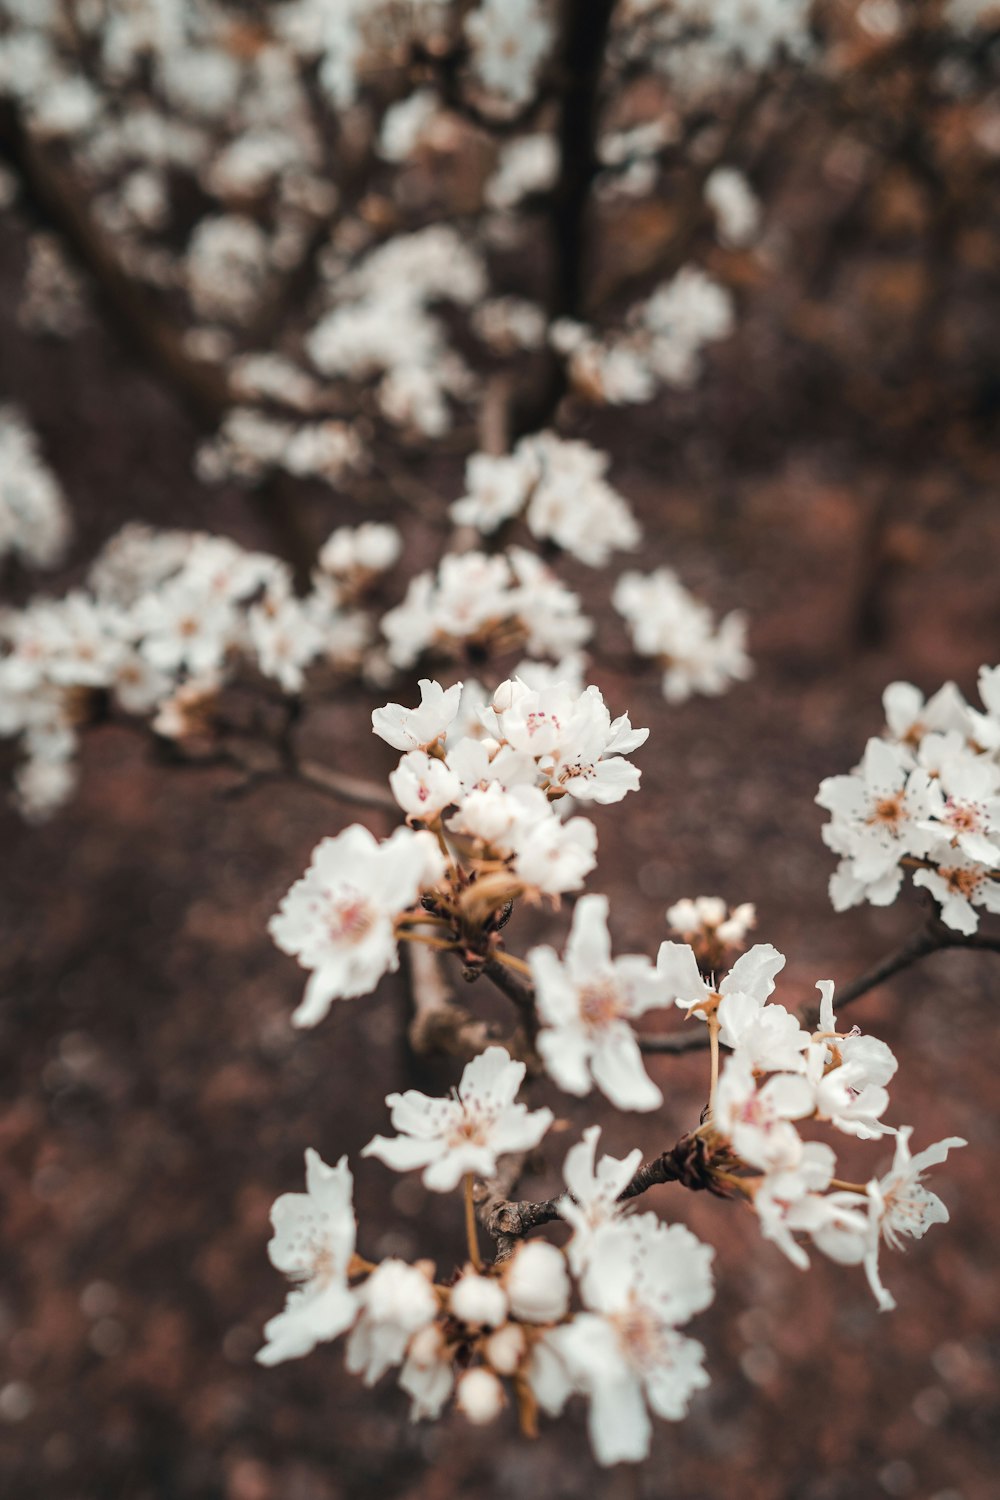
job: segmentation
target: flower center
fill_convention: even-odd
[[[452,1148],[468,1143],[479,1145],[485,1144],[486,1124],[485,1120],[472,1117],[467,1113],[452,1126],[449,1138],[449,1144]]]
[[[346,889],[334,898],[329,907],[326,918],[326,925],[330,937],[334,942],[353,944],[360,942],[374,926],[376,914],[367,900],[354,890]]]
[[[945,813],[945,819],[950,826],[961,832],[974,832],[979,831],[982,821],[981,810],[976,804],[958,803],[949,798],[946,804]]]
[[[881,824],[887,826],[895,827],[903,819],[903,801],[904,793],[900,791],[890,796],[884,797],[876,803],[868,820],[869,824]]]
[[[652,1316],[648,1310],[632,1302],[628,1309],[616,1315],[613,1319],[621,1346],[630,1363],[637,1369],[648,1369],[662,1362],[664,1351],[663,1331],[659,1321]]]
[[[952,892],[970,901],[982,882],[982,873],[973,868],[955,867],[949,869],[941,867],[940,873]]]
[[[590,1029],[599,1029],[605,1027],[622,1015],[623,1009],[621,997],[613,980],[609,978],[604,978],[582,986],[579,991],[579,1005],[581,1018]]]

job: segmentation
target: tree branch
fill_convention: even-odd
[[[712,1169],[711,1148],[700,1134],[684,1135],[671,1149],[639,1167],[631,1181],[619,1196],[619,1202],[627,1202],[657,1185],[676,1181],[692,1191],[709,1191],[718,1196],[729,1197],[728,1191],[718,1183]],[[498,1243],[498,1259],[506,1259],[512,1252],[511,1241],[521,1238],[538,1226],[560,1219],[559,1205],[568,1195],[541,1201],[514,1201],[499,1195],[494,1184],[480,1208],[480,1221]],[[517,1174],[508,1173],[504,1181],[516,1182],[524,1161],[519,1159]]]
[[[552,194],[550,221],[554,260],[546,310],[549,320],[580,317],[583,304],[583,276],[586,257],[586,217],[593,184],[600,167],[597,151],[599,84],[608,33],[617,0],[564,0],[561,68],[564,82],[558,130],[560,172]],[[514,436],[520,436],[547,426],[566,390],[567,380],[564,362],[549,350],[540,390],[513,417]]]
[[[418,1054],[449,1054],[468,1060],[479,1054],[490,1042],[489,1028],[486,1023],[476,1020],[455,1003],[442,974],[438,954],[431,948],[420,943],[402,944],[413,1007],[413,1015],[409,1030],[410,1044]]]
[[[845,985],[835,993],[835,1006],[839,1011],[930,954],[952,948],[963,948],[1000,953],[1000,937],[980,934],[965,935],[948,928],[935,919],[917,931],[894,952],[888,955],[859,977]],[[651,1054],[673,1054],[709,1049],[708,1029],[661,1036],[639,1036],[641,1051]],[[800,1020],[807,1029],[816,1025],[819,1017],[819,1004],[810,1004],[801,1011]]]

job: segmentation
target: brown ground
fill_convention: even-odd
[[[82,792],[62,816],[37,831],[2,813],[0,1188],[3,1210],[0,1380],[32,1395],[31,1413],[0,1425],[0,1493],[16,1500],[326,1500],[369,1494],[414,1499],[642,1494],[684,1500],[992,1499],[1000,1466],[1000,1288],[998,1274],[996,958],[940,955],[856,1010],[902,1057],[892,1118],[917,1124],[917,1144],[958,1133],[971,1143],[939,1176],[953,1221],[886,1267],[900,1310],[879,1316],[858,1272],[819,1262],[804,1276],[762,1241],[744,1210],[663,1187],[656,1203],[718,1246],[719,1301],[698,1323],[714,1384],[683,1425],[661,1428],[641,1478],[600,1473],[588,1458],[580,1410],[525,1445],[509,1417],[484,1439],[457,1420],[412,1428],[390,1381],[372,1395],[344,1374],[337,1346],[271,1372],[252,1363],[262,1324],[284,1295],[265,1255],[270,1201],[300,1184],[304,1146],[353,1157],[384,1119],[382,1095],[408,1083],[439,1087],[449,1074],[407,1056],[403,984],[385,981],[375,998],[346,1004],[314,1035],[294,1035],[288,1023],[300,976],[266,939],[264,923],[320,835],[343,827],[348,813],[299,789],[263,789],[244,802],[219,798],[225,775],[160,767],[136,736],[104,729],[88,739]],[[829,394],[836,385],[821,357],[787,331],[761,346],[761,330],[780,325],[780,290],[716,364],[698,397],[576,424],[615,453],[614,479],[641,511],[649,540],[642,564],[668,562],[717,606],[748,610],[757,678],[725,698],[669,709],[642,671],[596,669],[614,707],[651,726],[641,795],[597,815],[603,855],[595,886],[613,893],[618,945],[656,948],[668,900],[704,891],[758,902],[760,935],[789,953],[787,996],[807,995],[817,977],[848,978],[898,941],[915,922],[915,903],[835,917],[824,892],[830,868],[812,799],[820,776],[848,768],[880,721],[880,688],[901,675],[930,688],[951,674],[970,692],[981,661],[998,659],[1000,526],[993,472],[962,479],[926,452],[910,465]],[[0,387],[27,405],[80,518],[76,569],[124,519],[216,528],[265,546],[269,537],[237,493],[207,494],[189,477],[193,432],[126,353],[94,329],[69,345],[32,342],[17,332],[12,311],[24,244],[11,234],[0,248],[4,297]],[[357,1172],[363,1250],[460,1255],[459,1209],[368,1162]],[[660,1148],[695,1120],[704,1098],[704,1059],[660,1061],[665,1119],[606,1118],[608,1146]],[[390,762],[351,701],[319,710],[314,745],[332,763],[354,770]],[[863,605],[873,554],[871,515],[895,474],[876,573],[884,618]],[[313,517],[322,531],[359,514],[327,502]],[[613,659],[625,660],[621,626],[602,620]],[[845,339],[866,315],[863,296],[842,313]],[[433,538],[407,515],[413,545],[429,554]],[[438,476],[448,498],[459,492],[455,465]],[[590,1114],[558,1100],[575,1129]],[[686,425],[695,406],[703,413],[700,440]]]

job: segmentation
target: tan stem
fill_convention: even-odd
[[[474,1177],[472,1173],[466,1173],[464,1181],[465,1216],[469,1258],[474,1269],[478,1272],[482,1270],[482,1262],[479,1247],[476,1214],[473,1192]]]

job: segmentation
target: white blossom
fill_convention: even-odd
[[[529,953],[540,1027],[536,1045],[548,1072],[565,1091],[581,1096],[590,1091],[593,1080],[618,1108],[650,1111],[662,1105],[662,1094],[646,1073],[631,1022],[651,1009],[668,1005],[667,984],[647,957],[634,955],[611,960],[607,897],[587,894],[576,903],[569,940],[561,960],[551,947],[537,947]]]
[[[519,1246],[504,1268],[504,1285],[512,1313],[523,1321],[533,1323],[554,1323],[564,1317],[569,1306],[570,1282],[563,1252],[547,1241],[533,1240]]]
[[[724,1064],[716,1093],[713,1121],[720,1133],[730,1141],[734,1150],[743,1160],[768,1172],[798,1165],[803,1143],[791,1121],[811,1116],[814,1108],[813,1091],[805,1077],[795,1073],[776,1073],[762,1084],[755,1076],[752,1059],[737,1051]]]
[[[559,1213],[571,1226],[573,1234],[565,1252],[574,1274],[579,1276],[585,1267],[595,1238],[606,1225],[616,1223],[624,1210],[621,1195],[632,1180],[642,1160],[642,1150],[637,1148],[621,1161],[604,1154],[595,1166],[596,1151],[601,1129],[595,1125],[584,1129],[582,1140],[572,1147],[567,1154],[563,1168],[567,1192],[559,1201]]]
[[[694,693],[719,695],[734,682],[749,678],[753,668],[745,650],[745,618],[738,612],[732,612],[716,624],[709,610],[686,591],[669,569],[661,568],[647,576],[628,571],[620,577],[613,593],[614,608],[626,619],[636,652],[657,659],[664,668],[663,690],[668,702],[683,702]]]
[[[421,703],[416,709],[407,709],[403,705],[391,703],[372,712],[373,732],[395,748],[403,751],[418,750],[427,751],[446,736],[459,711],[463,685],[459,682],[447,689],[431,679],[420,679]]]
[[[411,1338],[435,1320],[439,1308],[429,1274],[394,1257],[381,1262],[369,1276],[357,1293],[361,1313],[348,1341],[345,1361],[348,1371],[361,1375],[366,1385],[374,1385],[390,1366],[401,1364]]]
[[[525,1074],[525,1064],[513,1061],[502,1047],[492,1046],[466,1065],[454,1099],[431,1098],[415,1090],[388,1096],[392,1123],[400,1133],[394,1138],[377,1136],[364,1148],[363,1155],[373,1155],[396,1171],[423,1169],[423,1184],[432,1191],[451,1192],[467,1173],[488,1177],[495,1172],[498,1155],[536,1147],[554,1118],[548,1109],[529,1111],[526,1106],[513,1102]]]
[[[473,1425],[485,1425],[493,1421],[498,1416],[504,1405],[503,1389],[501,1383],[492,1372],[482,1367],[476,1367],[465,1372],[459,1379],[456,1391],[456,1405]]]
[[[598,1240],[581,1286],[587,1310],[549,1334],[549,1343],[562,1360],[574,1386],[590,1397],[589,1432],[594,1454],[602,1465],[641,1460],[647,1455],[652,1431],[646,1404],[661,1418],[675,1421],[685,1414],[693,1394],[707,1385],[701,1345],[677,1333],[677,1326],[712,1301],[711,1251],[681,1225],[662,1226],[652,1215],[643,1215],[624,1222]]]
[[[353,1180],[344,1156],[332,1169],[311,1149],[306,1152],[306,1193],[289,1193],[277,1198],[270,1214],[275,1233],[267,1248],[272,1264],[297,1284],[288,1296],[285,1310],[270,1320],[264,1329],[266,1342],[257,1355],[258,1362],[270,1365],[311,1352],[317,1343],[333,1339],[352,1325],[358,1313],[358,1300],[347,1280],[355,1245],[356,1226],[352,1202]]]
[[[501,1283],[494,1277],[482,1276],[468,1269],[452,1287],[449,1294],[449,1308],[452,1314],[461,1321],[471,1326],[497,1328],[506,1320],[508,1309],[508,1297]]]
[[[297,957],[301,966],[311,971],[302,1002],[292,1017],[295,1025],[312,1027],[325,1017],[333,999],[362,995],[372,990],[385,972],[394,972],[399,965],[394,920],[443,874],[443,860],[432,834],[400,829],[380,844],[362,825],[353,825],[334,838],[324,838],[314,851],[308,872],[292,886],[269,925],[271,937],[282,951]]]

